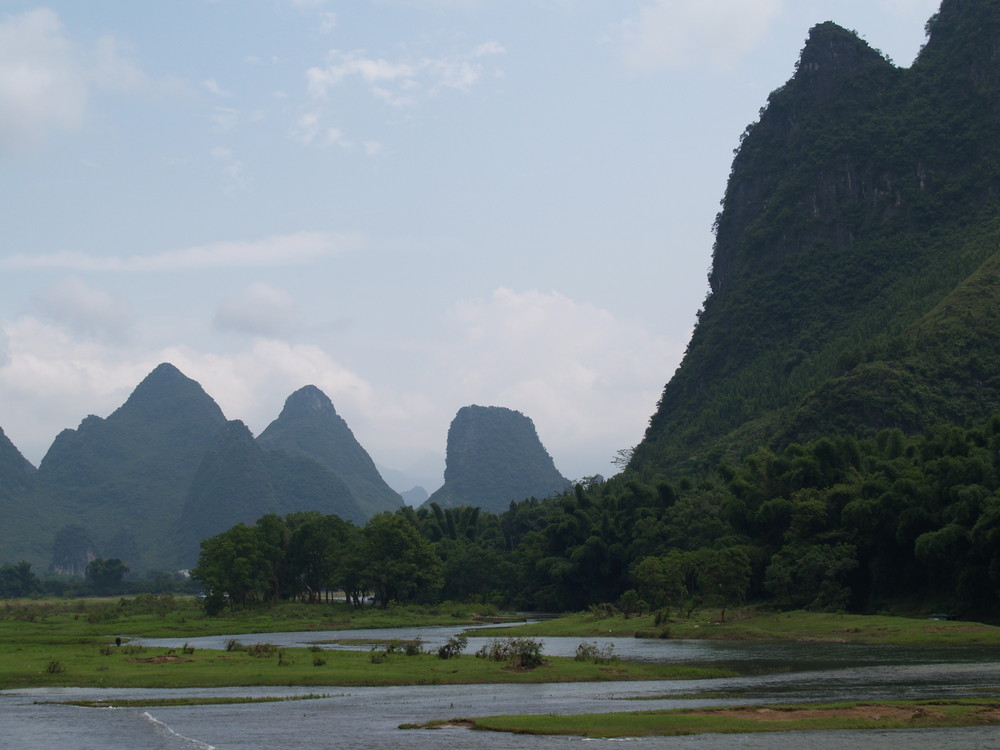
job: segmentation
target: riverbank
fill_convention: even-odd
[[[801,731],[922,729],[994,725],[1000,722],[1000,700],[984,698],[947,700],[858,702],[831,704],[730,706],[717,708],[575,715],[516,715],[435,721],[419,725],[403,725],[401,729],[438,729],[446,726],[522,734],[577,736],[591,738],[635,738],[640,737]]]
[[[717,610],[695,612],[689,617],[676,617],[658,624],[653,615],[626,618],[621,615],[608,617],[589,612],[567,614],[554,619],[503,629],[503,634],[524,637],[550,637],[561,636],[587,638],[616,637],[837,642],[870,644],[879,643],[899,645],[1000,644],[1000,627],[981,623],[876,615],[851,615],[800,611],[770,612],[748,608],[731,614],[725,622],[716,620]],[[500,630],[477,630],[478,635],[500,634]]]

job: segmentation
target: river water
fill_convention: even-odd
[[[754,703],[966,696],[1000,692],[1000,647],[951,646],[930,648],[806,643],[762,643],[670,640],[598,639],[597,645],[611,644],[620,658],[720,666],[735,670],[742,676],[717,680],[523,685],[298,688],[294,687],[232,688],[192,690],[41,689],[0,692],[0,748],[27,750],[133,750],[137,748],[275,750],[282,748],[378,748],[382,750],[461,748],[496,750],[508,748],[619,747],[622,740],[538,737],[468,731],[464,729],[400,730],[399,724],[506,713],[584,713]],[[988,727],[940,730],[716,735],[625,740],[640,747],[705,749],[758,748],[827,750],[833,748],[967,750],[1000,747],[1000,730]],[[187,639],[195,648],[220,648],[232,637],[249,644],[265,640],[276,645],[299,646],[324,640],[323,648],[343,647],[328,641],[347,638],[421,638],[430,648],[444,641],[459,628],[416,628],[396,630],[282,633]],[[95,709],[48,705],[41,702],[79,698],[206,696],[289,696],[320,693],[329,696],[322,699],[276,703],[137,709]],[[544,638],[545,654],[572,655],[581,638]],[[183,646],[184,639],[145,639],[146,646]],[[470,638],[469,654],[488,639]]]

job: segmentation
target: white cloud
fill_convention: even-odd
[[[58,15],[51,10],[41,8],[21,14],[0,17],[0,113],[0,150],[10,150],[35,146],[52,132],[75,130],[85,122],[91,91],[95,88],[129,92],[144,85],[145,77],[140,68],[122,55],[114,38],[105,35],[90,48],[77,44],[67,37]]]
[[[560,458],[587,456],[598,471],[601,459],[608,462],[616,449],[637,443],[662,389],[682,355],[686,341],[671,341],[647,332],[638,322],[618,320],[612,313],[589,304],[580,304],[558,293],[522,292],[500,287],[488,300],[472,300],[457,305],[452,315],[461,335],[435,375],[444,382],[439,397],[464,400],[455,407],[476,403],[518,409],[533,419],[544,443],[560,467]],[[612,441],[606,456],[585,455],[598,444],[604,445]]]
[[[291,138],[305,145],[328,146],[336,145],[347,150],[352,150],[355,145],[339,128],[325,125],[320,114],[311,112],[300,116],[291,132]]]
[[[426,57],[396,61],[372,57],[359,50],[349,52],[330,50],[326,66],[309,68],[306,72],[307,90],[314,99],[325,99],[332,90],[349,80],[357,80],[366,85],[374,96],[394,106],[399,107],[413,105],[424,91],[431,96],[443,89],[468,90],[481,80],[484,70],[481,59],[503,54],[506,50],[498,42],[490,41],[476,46],[466,53],[434,58]]]
[[[42,315],[57,324],[83,335],[120,341],[125,338],[134,321],[134,314],[131,303],[127,298],[116,296],[87,284],[79,278],[69,277],[53,283],[35,295],[34,304]]]
[[[222,301],[216,312],[215,325],[219,328],[257,336],[278,338],[287,333],[297,311],[292,295],[286,290],[263,283],[257,283],[246,288],[239,293]]]
[[[84,271],[141,272],[174,271],[228,268],[261,268],[304,264],[357,249],[362,243],[358,235],[303,231],[287,235],[274,236],[255,241],[213,243],[148,255],[118,256],[100,256],[71,251],[38,255],[16,254],[0,259],[0,269],[18,270],[33,269],[58,269]]]
[[[202,87],[214,95],[224,98],[231,98],[232,94],[231,92],[222,88],[215,79],[207,79],[202,82]]]
[[[414,438],[412,430],[394,430],[393,425],[432,408],[428,399],[380,390],[314,345],[292,345],[272,339],[255,339],[250,349],[228,354],[210,353],[175,344],[144,348],[115,346],[107,342],[76,336],[73,331],[29,316],[0,326],[0,374],[0,402],[5,403],[2,426],[18,448],[36,465],[57,434],[64,428],[75,428],[88,413],[105,417],[123,403],[139,382],[161,362],[170,362],[199,383],[229,417],[244,420],[256,434],[277,417],[286,397],[303,385],[314,384],[328,394],[364,446],[378,455],[376,435],[390,435],[386,443]],[[270,290],[280,304],[281,292]],[[251,292],[259,297],[266,294],[260,289]]]
[[[784,0],[658,0],[654,0],[639,11],[638,15],[622,23],[622,36],[626,61],[630,67],[639,70],[701,66],[707,63],[719,68],[727,68],[735,64],[742,55],[751,50],[762,40],[771,23],[783,9]]]

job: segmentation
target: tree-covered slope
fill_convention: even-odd
[[[4,527],[0,541],[5,560],[29,560],[37,570],[47,570],[53,558],[53,544],[60,529],[69,526],[81,526],[103,556],[127,559],[133,569],[149,569],[166,565],[158,552],[165,531],[176,521],[195,470],[226,420],[218,406],[197,383],[169,364],[160,364],[136,388],[124,404],[105,419],[89,415],[76,430],[67,429],[58,435],[36,471],[32,489],[20,498],[19,523]]]
[[[946,0],[928,24],[929,40],[911,69],[898,69],[854,34],[828,22],[811,30],[793,78],[770,96],[758,122],[747,128],[734,162],[717,223],[710,289],[682,365],[667,385],[641,444],[635,449],[631,469],[651,473],[710,465],[767,444],[785,444],[834,431],[865,435],[890,426],[912,432],[941,421],[959,421],[1000,405],[1000,393],[989,369],[1000,359],[999,343],[989,329],[996,276],[988,271],[1000,243],[1000,62],[995,50],[1000,33],[1000,4],[989,0]]]
[[[444,485],[431,495],[426,504],[436,503],[443,508],[470,506],[497,512],[505,510],[511,502],[531,497],[543,498],[562,492],[569,486],[568,480],[560,474],[538,437],[533,422],[520,412],[501,407],[486,407],[473,405],[461,408],[449,427]]]
[[[226,424],[218,433],[212,446],[207,450],[191,482],[180,515],[179,532],[171,541],[169,546],[174,556],[173,565],[179,567],[192,567],[197,560],[200,541],[239,523],[251,525],[260,517],[280,510],[262,452],[245,424],[237,419]]]
[[[337,414],[331,401],[320,389],[310,385],[302,388],[289,396],[280,415],[258,436],[257,443],[266,451],[281,451],[291,456],[302,456],[313,460],[330,471],[351,491],[354,506],[367,518],[380,512],[397,510],[402,504],[402,498],[384,482],[370,456],[356,439],[346,422]],[[344,518],[350,518],[356,512],[345,499],[343,506]]]

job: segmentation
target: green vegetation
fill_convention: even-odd
[[[521,637],[551,637],[560,636],[586,638],[638,637],[698,639],[753,640],[783,640],[852,643],[878,643],[904,645],[983,644],[1000,644],[1000,627],[979,623],[874,615],[833,614],[801,611],[765,612],[749,609],[721,622],[716,619],[717,611],[695,611],[688,617],[678,617],[658,624],[654,615],[626,619],[619,615],[610,617],[592,612],[570,614],[550,620],[510,628],[476,630],[477,636],[510,635]]]
[[[230,641],[226,649],[154,648],[144,646],[140,636],[156,637],[180,632],[189,638],[213,629],[217,632],[254,625],[278,629],[294,626],[301,630],[336,627],[339,623],[296,620],[302,609],[354,616],[352,622],[339,622],[340,627],[359,627],[433,621],[432,613],[413,609],[397,612],[367,608],[359,610],[381,619],[373,621],[359,614],[358,608],[345,605],[335,608],[317,605],[282,607],[272,617],[260,612],[250,617],[210,618],[169,598],[143,597],[113,602],[30,603],[6,605],[0,619],[0,689],[53,686],[165,688],[282,685],[348,685],[355,686],[694,679],[728,676],[727,671],[692,667],[544,657],[531,641],[507,638],[498,649],[487,649],[480,658],[461,653],[465,645],[457,637],[448,654],[428,653],[419,642],[390,641],[365,651],[337,651],[318,648],[283,648],[267,642],[266,636],[255,642]],[[438,612],[437,617],[456,623],[455,612]],[[121,646],[107,633],[121,632]]]
[[[813,28],[792,79],[771,94],[757,121],[746,129],[734,160],[716,230],[710,287],[682,364],[667,385],[643,441],[636,448],[630,468],[645,478],[712,470],[720,458],[732,463],[763,444],[773,448],[843,434],[867,438],[888,427],[912,434],[940,423],[962,424],[1000,410],[1000,393],[995,378],[1000,355],[995,319],[998,286],[993,271],[1000,242],[1000,146],[995,137],[1000,113],[984,105],[1000,94],[991,41],[1000,30],[1000,10],[994,2],[946,0],[928,28],[930,38],[912,68],[898,69],[854,33],[827,22]]]
[[[501,716],[433,722],[422,725],[407,725],[402,728],[437,728],[446,724],[467,726],[471,729],[542,735],[568,735],[605,738],[691,735],[711,733],[751,733],[785,731],[921,729],[983,725],[994,725],[1000,712],[1000,702],[995,699],[960,699],[955,700],[864,702],[766,706],[749,706],[659,711],[578,715],[534,715]]]
[[[591,607],[631,618],[652,616],[654,629],[699,608],[716,607],[714,619],[724,621],[734,607],[762,603],[782,609],[856,613],[890,611],[928,615],[936,612],[987,622],[1000,612],[1000,419],[962,427],[942,425],[912,437],[892,428],[864,440],[843,436],[758,451],[697,481],[642,483],[630,476],[579,486],[551,500],[514,503],[499,516],[474,508],[408,508],[374,517],[363,529],[317,513],[261,517],[255,526],[239,525],[203,542],[201,559],[192,574],[205,586],[207,612],[233,611],[256,603],[295,600],[320,602],[327,591],[342,589],[357,606],[373,597],[381,606],[393,601],[425,604],[468,597],[513,610],[576,611]]]

